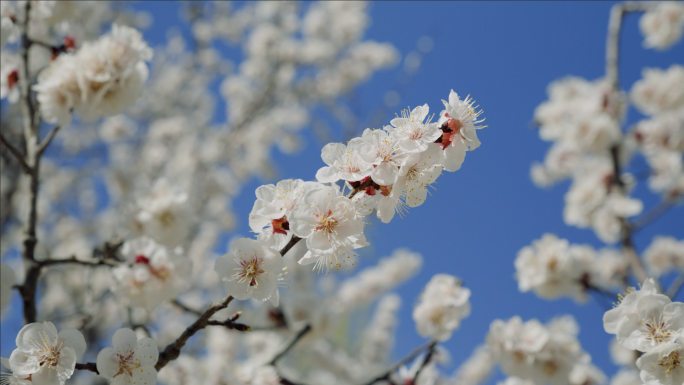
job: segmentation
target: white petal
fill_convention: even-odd
[[[86,350],[86,342],[83,334],[79,331],[72,328],[61,330],[58,335],[58,340],[64,341],[64,345],[73,349],[76,355],[76,359],[80,359]]]
[[[144,338],[138,341],[138,346],[137,350],[135,354],[137,358],[141,360],[143,366],[153,366],[157,363],[159,355],[158,347],[155,341],[149,338]]]
[[[137,369],[132,372],[132,379],[134,384],[138,385],[146,385],[144,384],[151,385],[156,384],[157,378],[157,371],[152,367],[142,367]]]
[[[269,185],[263,185],[257,188],[255,192],[257,198],[263,200],[268,203],[272,202],[274,198],[274,194],[276,189],[275,185],[271,184],[267,184]]]
[[[137,347],[138,343],[137,335],[133,330],[126,328],[121,328],[116,331],[112,337],[112,341],[113,347],[117,353],[122,354],[133,350]]]
[[[374,181],[380,185],[390,185],[396,182],[398,174],[398,168],[394,165],[387,162],[382,162],[371,172],[371,177]]]
[[[459,138],[449,146],[443,151],[444,157],[443,159],[444,169],[448,171],[452,172],[456,171],[460,169],[465,157],[466,153],[466,147]]]
[[[335,182],[340,179],[338,172],[335,168],[331,167],[323,167],[318,170],[316,174],[316,178],[319,182],[324,183],[328,183]]]
[[[114,348],[108,347],[103,349],[99,352],[97,356],[96,363],[97,369],[101,376],[107,379],[111,380],[118,371],[120,364]]]

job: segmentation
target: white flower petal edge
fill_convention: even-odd
[[[107,347],[99,352],[96,363],[100,375],[107,379],[112,380],[111,384],[118,385],[122,385],[131,383],[152,385],[156,383],[157,379],[157,372],[154,366],[158,360],[159,353],[157,345],[155,341],[149,338],[145,338],[138,340],[134,330],[123,328],[116,331],[112,339],[112,343],[114,347]]]

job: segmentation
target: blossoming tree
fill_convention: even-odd
[[[24,325],[16,336],[16,348],[3,363],[3,384],[63,385],[69,383],[156,384],[483,384],[497,365],[510,377],[503,384],[601,385],[607,379],[579,343],[577,322],[569,314],[544,323],[519,317],[493,321],[484,341],[450,378],[437,368],[448,354],[440,347],[471,313],[470,290],[454,275],[437,274],[424,286],[412,314],[418,334],[428,341],[398,363],[389,363],[401,298],[389,292],[416,273],[423,257],[404,248],[347,278],[333,292],[317,285],[341,270],[353,271],[368,242],[365,233],[374,216],[386,224],[424,203],[437,179],[467,166],[465,154],[478,148],[484,119],[474,100],[451,91],[436,111],[427,104],[399,112],[395,118],[344,142],[322,146],[320,170],[308,180],[288,179],[258,187],[249,218],[235,218],[230,205],[241,183],[256,175],[271,176],[271,146],[292,153],[298,146],[297,130],[309,124],[316,108],[325,108],[345,123],[358,121],[344,96],[373,74],[397,61],[394,46],[361,38],[369,22],[365,3],[319,2],[302,7],[286,2],[247,3],[235,9],[227,3],[185,5],[194,40],[189,50],[181,36],[172,35],[167,46],[153,51],[140,33],[149,18],[115,2],[23,1],[1,3],[2,85],[2,254],[22,256],[2,264],[1,306],[4,312],[14,290],[20,294]],[[543,162],[532,167],[532,178],[540,187],[571,178],[563,218],[568,225],[593,229],[601,240],[622,246],[597,250],[546,234],[519,252],[514,264],[520,289],[548,300],[568,296],[582,302],[592,294],[616,297],[617,304],[602,317],[606,333],[616,335],[615,358],[627,368],[613,377],[611,384],[679,385],[684,383],[684,304],[672,300],[684,282],[682,277],[664,291],[657,277],[672,270],[684,271],[684,240],[659,236],[641,257],[632,245],[632,233],[684,196],[684,69],[676,64],[667,70],[647,69],[628,95],[620,89],[617,62],[622,17],[629,12],[644,12],[640,25],[648,48],[666,49],[680,39],[684,25],[684,4],[666,2],[616,4],[610,18],[605,79],[564,78],[549,86],[549,99],[534,112],[541,139],[555,142]],[[637,180],[624,172],[636,152],[642,154],[650,165],[649,188],[663,197],[663,203],[651,213],[630,221],[643,211],[642,203],[629,195]],[[349,340],[351,316],[375,302],[373,315],[364,319],[355,349],[334,342],[341,332]],[[212,254],[218,239],[238,221],[246,221],[255,237],[234,239],[220,257]],[[650,118],[625,131],[621,128],[629,101]],[[227,118],[219,124],[212,118],[218,97],[210,90],[218,83]],[[238,66],[214,47],[218,41],[244,53]],[[642,285],[629,288],[630,279]]]

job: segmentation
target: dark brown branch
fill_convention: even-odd
[[[66,264],[78,264],[78,265],[94,267],[99,266],[117,266],[120,264],[110,259],[105,259],[92,261],[78,260],[74,255],[66,259],[53,259],[36,262],[41,267],[52,266]]]
[[[300,240],[302,239],[295,235],[293,235],[291,239],[285,247],[281,250],[280,251],[281,256],[285,256],[286,253]]]
[[[406,364],[412,360],[422,352],[427,349],[430,349],[436,342],[432,340],[428,342],[417,348],[410,354],[406,357],[394,364],[386,371],[378,376],[372,380],[366,383],[366,385],[372,385],[377,382],[389,379],[390,375],[396,371],[402,366]]]
[[[99,374],[99,372],[97,369],[96,363],[90,362],[82,364],[76,363],[75,369],[78,370],[86,370]]]
[[[177,359],[181,350],[189,338],[209,325],[209,319],[217,312],[226,308],[233,299],[233,296],[228,296],[218,303],[212,305],[191,325],[186,329],[176,341],[166,347],[163,352],[160,353],[159,358],[155,367],[157,371],[158,371],[171,361]]]
[[[195,315],[200,316],[202,315],[202,312],[188,307],[177,299],[175,299],[170,303],[182,310],[191,313]]]
[[[273,358],[267,365],[274,365],[295,346],[297,342],[309,332],[312,330],[311,325],[307,325],[299,331]]]
[[[25,159],[23,154],[15,147],[9,141],[5,136],[0,133],[0,142],[7,147],[10,153],[14,156],[21,166],[23,170],[26,174],[31,174],[32,171],[30,166],[27,163]]]

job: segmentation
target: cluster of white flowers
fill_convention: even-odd
[[[32,88],[37,92],[41,113],[46,122],[65,126],[71,124],[71,110],[77,111],[83,121],[92,121],[121,112],[132,104],[141,93],[143,86],[149,75],[149,71],[145,62],[152,59],[152,51],[142,39],[142,35],[132,27],[113,25],[111,33],[102,37],[95,42],[85,42],[77,52],[62,54],[39,75],[38,83]]]
[[[579,329],[577,324],[572,316],[565,316],[556,318],[544,325],[535,319],[525,322],[516,316],[507,321],[499,320],[493,321],[486,339],[489,348],[495,361],[499,363],[506,374],[530,381],[536,385],[601,384],[605,381],[605,376],[596,368],[591,365],[589,356],[581,347],[577,337]],[[585,382],[576,380],[582,378]]]
[[[643,383],[648,385],[677,384],[684,383],[684,341],[682,337],[684,333],[684,303],[672,301],[667,295],[659,294],[655,279],[649,278],[638,291],[631,287],[624,296],[620,296],[620,300],[615,308],[606,312],[603,318],[604,328],[607,333],[616,335],[618,343],[626,349],[638,351],[644,353],[636,362],[637,367],[641,370],[640,376]]]
[[[403,212],[404,206],[417,207],[426,200],[428,188],[441,173],[443,168],[454,172],[460,168],[468,149],[473,150],[480,145],[475,130],[480,128],[478,117],[481,113],[475,110],[472,99],[461,100],[452,89],[448,102],[443,100],[445,108],[440,114],[439,124],[426,121],[429,110],[428,104],[403,113],[382,130],[366,129],[361,138],[353,138],[348,145],[332,143],[323,148],[322,159],[328,166],[321,168],[316,175],[318,182],[305,182],[301,180],[284,180],[275,185],[263,185],[256,190],[257,199],[250,214],[250,227],[257,235],[257,241],[243,239],[233,245],[233,250],[217,260],[215,268],[221,278],[229,282],[228,292],[241,300],[253,296],[265,300],[277,295],[277,277],[281,267],[268,263],[276,253],[296,237],[306,240],[307,253],[298,261],[303,265],[314,264],[314,270],[340,270],[343,265],[349,267],[357,263],[357,254],[353,251],[368,244],[363,233],[365,217],[375,209],[382,222],[389,222],[397,211]],[[341,180],[354,191],[346,197],[335,183]],[[259,287],[261,280],[271,283]],[[232,266],[230,259],[239,266]]]
[[[516,273],[520,292],[532,291],[540,297],[547,299],[554,299],[565,296],[570,297],[580,302],[585,301],[590,289],[603,289],[622,288],[627,279],[628,261],[622,253],[614,249],[607,248],[597,251],[589,245],[579,245],[573,244],[552,234],[545,234],[541,239],[534,241],[531,246],[527,246],[520,250],[515,261]]]
[[[121,253],[126,262],[112,269],[114,284],[113,290],[121,301],[131,306],[140,307],[152,310],[165,300],[173,299],[190,287],[190,277],[187,273],[191,270],[191,261],[180,253],[183,251],[177,249],[171,250],[146,237],[131,239],[124,243],[121,249]]]
[[[669,48],[681,39],[684,26],[684,4],[678,1],[661,1],[654,7],[643,15],[639,22],[640,29],[645,38],[644,43],[644,47],[662,50]]]
[[[645,115],[649,115],[648,119],[639,121],[631,131],[639,150],[643,153],[652,170],[649,180],[649,186],[652,191],[662,193],[665,199],[672,200],[679,200],[684,194],[684,67],[680,65],[673,65],[666,71],[653,68],[646,68],[643,72],[643,78],[635,83],[631,89],[630,96],[635,106]]]
[[[470,315],[471,308],[469,300],[471,293],[469,289],[462,287],[461,281],[455,277],[445,274],[437,274],[431,278],[420,297],[420,301],[413,310],[413,317],[419,334],[425,337],[429,337],[439,341],[446,341],[459,326],[462,319]]]

